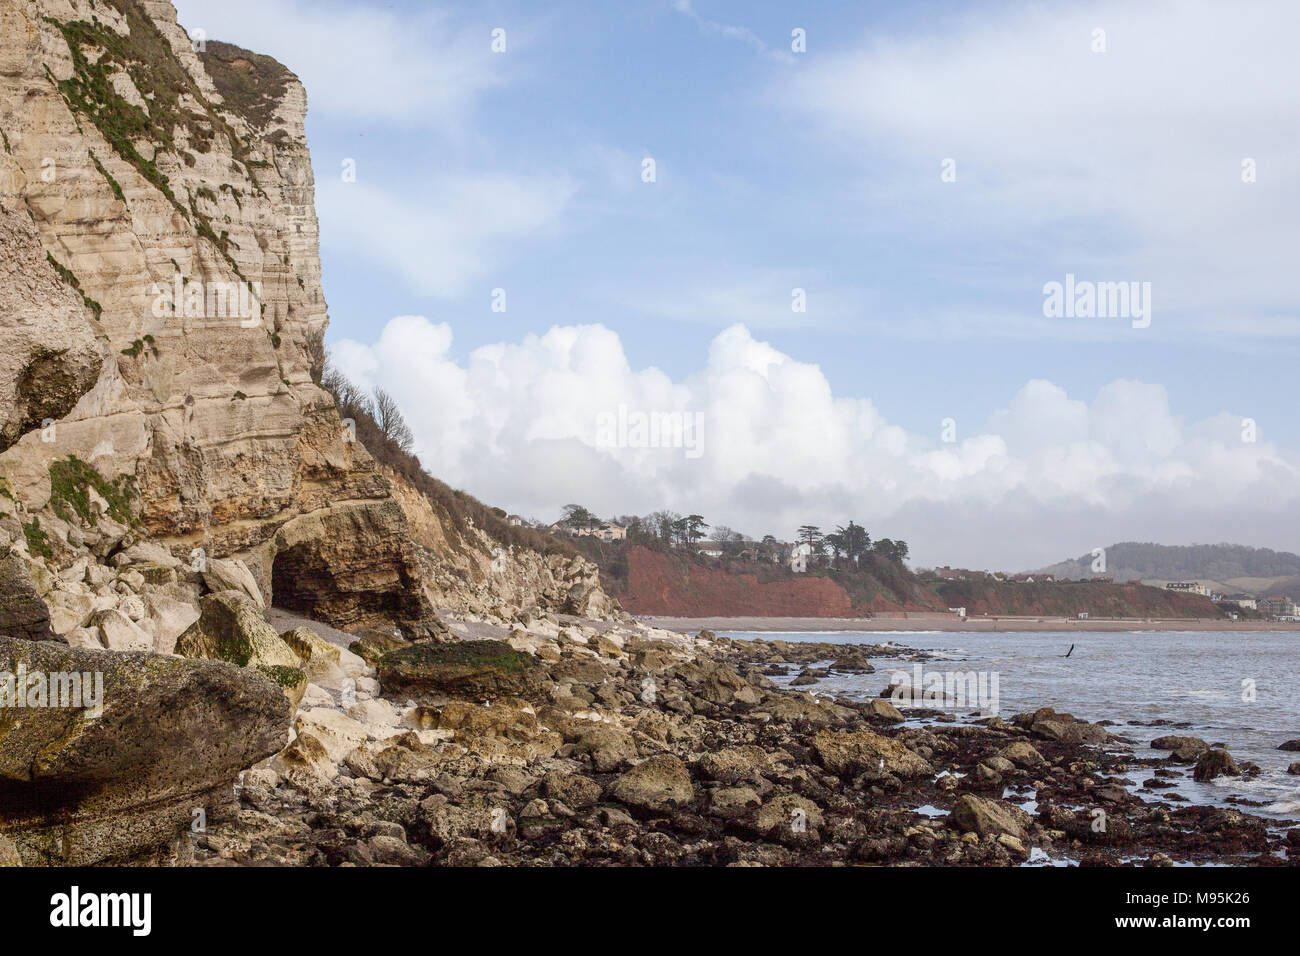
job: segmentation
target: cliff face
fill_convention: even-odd
[[[601,613],[609,608],[592,564],[505,547],[476,530],[449,545],[436,506],[377,463],[341,420],[331,395],[319,387],[327,313],[321,283],[313,176],[304,131],[307,96],[296,76],[268,57],[210,40],[197,50],[166,0],[0,0],[0,240],[5,281],[0,289],[0,480],[14,510],[40,519],[60,567],[101,536],[89,526],[71,527],[58,474],[94,472],[122,491],[133,537],[150,539],[187,563],[237,557],[246,564],[263,596],[346,629],[397,625],[421,633],[434,607],[488,614],[527,605]],[[100,547],[102,561],[123,539]]]
[[[922,593],[900,596],[871,581],[880,590],[871,596],[851,594],[839,581],[817,574],[782,575],[779,579],[762,580],[757,573],[715,567],[635,545],[627,548],[627,590],[613,592],[631,613],[691,617],[706,616],[857,617],[869,612],[902,609],[941,609],[935,596]]]
[[[312,172],[304,134],[306,95],[297,78],[271,59],[212,41],[196,52],[169,3],[143,0],[6,0],[0,7],[0,124],[5,142],[0,240],[5,243],[5,268],[22,274],[27,284],[5,281],[4,328],[14,327],[25,349],[6,348],[0,393],[0,434],[11,437],[47,419],[59,419],[55,428],[26,434],[0,458],[0,473],[29,513],[50,502],[50,463],[73,456],[110,479],[129,478],[142,531],[177,554],[243,558],[266,594],[293,569],[312,577],[309,599],[336,625],[363,625],[385,619],[417,621],[430,610],[411,583],[417,572],[400,509],[366,451],[343,426],[329,396],[316,385],[327,316],[321,284]]]
[[[604,592],[598,567],[583,557],[557,553],[545,554],[527,548],[504,545],[472,525],[462,532],[457,532],[449,515],[399,475],[389,474],[395,498],[404,512],[421,573],[419,582],[427,601],[437,608],[489,618],[510,619],[515,609],[537,607],[544,610],[603,619],[619,609]]]
[[[695,617],[761,616],[782,617],[859,617],[869,613],[944,611],[950,607],[966,607],[970,616],[990,615],[1074,617],[1084,611],[1095,617],[1142,618],[1219,618],[1222,612],[1206,597],[1175,593],[1152,587],[1094,582],[1021,583],[986,581],[950,581],[928,586],[903,567],[864,567],[860,572],[812,572],[794,575],[777,568],[738,561],[725,566],[634,545],[625,548],[607,544],[595,550],[610,591],[630,613],[660,616]]]

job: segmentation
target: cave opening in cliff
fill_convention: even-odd
[[[275,557],[272,568],[272,602],[274,606],[318,620],[327,621],[337,616],[340,610],[338,585],[327,563],[317,550],[303,544],[280,551]]]

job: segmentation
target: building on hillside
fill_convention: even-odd
[[[708,546],[697,548],[697,553],[702,556],[717,559],[724,557],[724,551],[715,545]]]
[[[1259,599],[1257,603],[1257,609],[1262,613],[1275,618],[1291,618],[1297,616],[1297,607],[1290,597],[1280,596]]]
[[[808,569],[808,562],[813,550],[810,545],[806,543],[800,543],[793,546],[790,555],[790,568],[793,573],[806,573]]]
[[[1257,610],[1257,602],[1256,598],[1250,595],[1242,593],[1243,594],[1228,594],[1220,596],[1219,603],[1227,605],[1234,605],[1243,610]]]
[[[1185,593],[1192,593],[1210,597],[1212,593],[1210,588],[1195,581],[1188,582],[1167,582],[1164,589]]]
[[[507,523],[512,526],[522,526],[525,524],[525,520],[522,516],[516,515],[508,515],[506,519]]]
[[[559,533],[582,537],[590,536],[606,541],[618,541],[625,540],[627,536],[627,528],[612,522],[601,522],[597,525],[574,528],[563,522],[558,522],[549,527],[553,533]]]

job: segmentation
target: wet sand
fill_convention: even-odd
[[[917,612],[904,615],[878,615],[869,619],[794,617],[714,617],[686,618],[639,616],[640,620],[652,625],[674,631],[694,633],[701,630],[773,633],[788,632],[894,632],[937,631],[969,632],[1020,631],[1028,632],[1051,631],[1083,632],[1094,631],[1235,631],[1286,630],[1300,632],[1300,624],[1262,621],[1235,622],[1222,619],[1111,619],[1092,618],[1085,620],[1057,617],[970,617],[963,620],[954,615]]]

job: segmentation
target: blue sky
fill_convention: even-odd
[[[427,467],[491,501],[545,518],[567,500],[584,499],[604,514],[666,506],[707,512],[752,533],[791,533],[798,512],[829,524],[840,511],[919,542],[925,559],[1027,567],[1129,536],[1300,547],[1293,482],[1300,431],[1294,412],[1300,312],[1295,250],[1300,247],[1300,138],[1289,35],[1300,19],[1291,3],[1246,2],[1232,9],[1201,3],[871,3],[673,2],[519,4],[335,3],[325,0],[177,0],[182,25],[278,57],[306,83],[332,346],[352,375],[395,392],[413,420]],[[582,479],[558,474],[525,490],[508,479],[544,447],[569,454],[591,444],[591,413],[535,362],[538,354],[583,379],[573,348],[608,349],[602,361],[626,362],[627,400],[706,408],[715,426],[773,436],[818,430],[807,422],[731,422],[717,378],[727,349],[755,352],[725,331],[737,326],[792,367],[810,391],[782,393],[761,361],[768,392],[813,413],[823,399],[853,422],[824,437],[845,447],[784,473],[797,443],[774,441],[768,458],[718,441],[729,462],[700,468],[623,449],[597,449]],[[1151,326],[1135,329],[1126,318],[1045,318],[1043,285],[1065,278],[1152,283]],[[991,547],[986,529],[943,533],[974,508],[1043,514],[1016,539]],[[800,490],[788,513],[742,491],[769,479]],[[454,401],[427,382],[437,368],[469,376]],[[548,329],[599,326],[614,333],[545,344]],[[1084,403],[1089,423],[1025,429],[1027,419],[1073,414]],[[1139,383],[1148,405],[1107,401],[1115,382]],[[1254,420],[1260,440],[1243,449],[1231,439],[1243,417]],[[433,351],[405,372],[385,362],[421,346]],[[527,381],[501,387],[503,347]],[[942,448],[941,420],[956,420],[961,449]],[[396,316],[420,316],[443,336],[411,321],[378,346]],[[1051,382],[1053,400],[1026,406],[1036,381]],[[793,288],[806,289],[807,312],[790,310]],[[491,51],[492,29],[505,29],[506,53]],[[621,385],[611,382],[600,401],[621,405]],[[806,31],[806,52],[791,51],[793,29]],[[506,312],[490,310],[495,288],[506,290]],[[656,161],[655,183],[641,181],[645,157]],[[891,428],[904,446],[872,447]],[[645,384],[652,368],[669,380],[665,390]],[[356,183],[341,179],[344,160],[356,160]],[[1005,448],[981,451],[980,438],[999,437]],[[945,159],[955,162],[956,182],[940,178]],[[1244,160],[1256,164],[1255,182],[1242,182]],[[854,428],[876,429],[857,447]],[[933,455],[967,455],[963,466]]]

